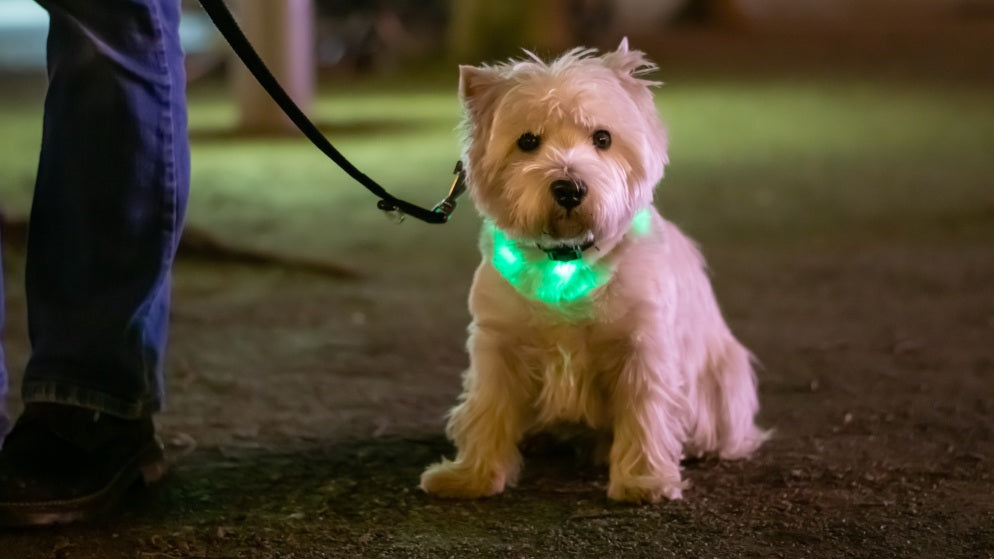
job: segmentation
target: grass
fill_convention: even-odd
[[[690,79],[663,86],[656,95],[671,136],[671,164],[658,196],[669,216],[704,236],[801,229],[822,231],[864,225],[902,215],[958,214],[994,204],[994,113],[989,86],[961,84],[945,88],[905,82],[827,76],[802,80]],[[193,191],[189,212],[190,221],[266,245],[315,246],[314,224],[331,221],[361,231],[380,222],[374,199],[354,184],[299,135],[277,139],[241,138],[228,133],[235,121],[235,110],[221,90],[196,86],[190,93],[190,118],[193,141]],[[456,127],[460,114],[453,83],[422,84],[412,87],[399,82],[395,87],[355,84],[324,90],[312,112],[334,143],[361,169],[397,195],[428,205],[437,201],[448,187],[450,169],[458,155]],[[41,103],[38,96],[0,96],[0,195],[6,213],[23,214],[28,210],[40,133]]]

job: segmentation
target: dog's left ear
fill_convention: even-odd
[[[624,37],[615,51],[607,53],[602,57],[604,65],[613,70],[621,77],[635,81],[641,85],[650,86],[660,83],[641,79],[640,76],[655,71],[658,67],[646,58],[645,54],[638,50],[630,50],[627,37]]]

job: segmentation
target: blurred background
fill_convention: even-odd
[[[945,176],[940,204],[963,203],[989,182],[990,95],[994,74],[994,0],[409,0],[233,0],[231,4],[252,40],[294,98],[357,163],[390,188],[430,205],[440,196],[457,153],[457,64],[493,61],[520,55],[523,47],[547,57],[577,44],[610,49],[624,36],[660,64],[658,102],[673,136],[672,167],[663,196],[681,183],[688,187],[672,204],[696,200],[697,193],[731,199],[735,214],[717,216],[724,227],[754,228],[755,211],[767,212],[764,223],[802,219],[829,222],[841,216],[823,211],[833,207],[851,217],[895,208],[932,207],[943,156],[962,180]],[[195,1],[184,0],[183,40],[187,51],[195,189],[190,218],[259,244],[325,252],[302,223],[327,217],[323,211],[346,204],[373,205],[363,192],[324,164],[241,67]],[[44,88],[45,12],[30,0],[0,0],[0,208],[8,215],[26,215],[32,187]],[[271,220],[273,206],[306,218],[271,231],[258,225]],[[851,184],[869,183],[873,198]],[[355,212],[360,224],[375,211]],[[710,220],[691,211],[684,220]]]
[[[942,29],[955,35],[989,33],[994,10],[991,0],[511,0],[499,3],[476,0],[292,0],[285,2],[266,2],[259,0],[230,0],[229,5],[245,19],[267,18],[267,32],[289,39],[301,33],[310,36],[315,65],[322,72],[364,73],[400,70],[401,64],[437,62],[439,58],[465,63],[511,56],[526,48],[547,55],[578,45],[607,48],[624,35],[653,40],[698,27],[765,35],[829,34],[842,43],[847,35],[875,36],[877,40],[925,38]],[[44,40],[48,22],[43,10],[31,0],[1,0],[0,5],[0,64],[5,71],[41,69],[44,64]],[[186,18],[183,24],[184,43],[191,58],[221,64],[228,54],[195,0],[183,0]]]

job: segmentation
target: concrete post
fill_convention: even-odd
[[[312,105],[315,79],[313,27],[314,29],[314,12],[311,0],[241,0],[238,4],[239,24],[259,54],[293,100],[307,113]],[[247,133],[285,133],[295,129],[290,121],[240,62],[236,60],[232,76],[238,111],[238,127]]]

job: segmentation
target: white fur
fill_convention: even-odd
[[[614,276],[585,300],[551,305],[520,294],[491,264],[491,238],[484,233],[481,243],[483,259],[475,274],[469,302],[473,319],[468,344],[471,359],[459,404],[450,412],[447,433],[458,449],[457,457],[429,467],[421,477],[421,488],[439,496],[469,498],[493,495],[516,482],[521,462],[518,446],[524,436],[565,423],[582,423],[611,436],[609,498],[637,502],[680,498],[683,486],[679,465],[684,453],[742,459],[756,449],[767,435],[753,424],[758,405],[750,353],[732,336],[721,315],[696,246],[652,207],[652,192],[667,162],[667,140],[652,99],[649,83],[638,76],[654,67],[623,41],[616,51],[600,56],[577,49],[548,64],[535,58],[493,66],[461,68],[460,93],[466,109],[466,163],[469,190],[478,210],[524,250],[529,260],[544,260],[543,243],[593,238],[596,245],[583,253],[583,263],[612,267]],[[582,180],[589,192],[579,207],[568,212],[556,204],[548,186],[557,179]],[[526,153],[517,148],[517,138],[527,131],[542,137],[539,149]],[[632,230],[633,216],[646,207],[652,212],[649,232],[639,233]],[[607,151],[595,148],[590,138],[595,130],[609,130],[613,143]]]

